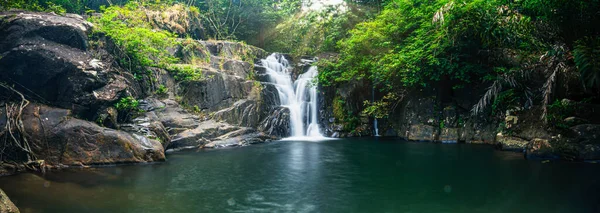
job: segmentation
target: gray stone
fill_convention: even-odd
[[[437,132],[436,128],[432,126],[426,125],[416,124],[418,125],[411,125],[410,130],[408,135],[409,135],[408,139],[410,140],[421,141],[435,141],[437,136]]]
[[[528,143],[529,145],[529,141],[516,137],[506,136],[502,135],[502,133],[498,133],[496,139],[497,142],[502,150],[507,151],[524,152],[527,148]]]
[[[23,112],[23,122],[31,148],[38,158],[45,160],[46,164],[56,165],[60,164],[69,165],[82,165],[128,163],[163,161],[165,160],[164,149],[158,141],[149,139],[141,135],[133,134],[101,127],[94,123],[73,118],[69,110],[53,108],[42,105],[30,104]]]
[[[200,123],[196,128],[186,130],[173,136],[169,149],[175,149],[187,147],[193,148],[194,147],[199,147],[205,145],[209,141],[220,136],[239,129],[241,128],[230,125],[226,123],[218,122],[211,120]]]
[[[439,139],[442,143],[457,143],[459,140],[459,129],[457,128],[442,128],[441,131]]]
[[[20,211],[8,197],[5,192],[0,189],[0,213],[19,213]]]
[[[542,139],[536,138],[532,140],[531,140],[527,146],[526,153],[526,157],[529,159],[555,159],[559,158],[559,155],[551,144],[549,140],[545,139]]]

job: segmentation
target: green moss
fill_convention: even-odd
[[[173,75],[176,80],[181,81],[196,81],[205,79],[205,78],[200,67],[192,65],[186,64],[173,64],[166,67],[167,71],[168,71]]]
[[[107,8],[101,7],[103,14],[99,17],[91,17],[90,20],[96,27],[94,33],[99,34],[103,34],[112,39],[119,49],[118,54],[123,57],[120,61],[120,65],[139,75],[146,75],[144,67],[158,67],[163,68],[172,63],[176,63],[178,59],[171,55],[167,49],[172,48],[179,44],[176,39],[176,35],[167,31],[153,28],[147,20],[145,9],[139,2],[130,2],[123,7],[113,6]]]

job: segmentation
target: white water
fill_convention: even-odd
[[[378,121],[376,117],[374,119],[374,124],[375,136],[377,137],[381,136],[379,135],[378,126]],[[372,90],[372,103],[374,103],[375,92],[374,87],[373,85]]]
[[[269,79],[277,88],[282,106],[290,109],[290,117],[291,137],[283,140],[321,140],[325,139],[321,132],[318,122],[317,110],[317,90],[316,85],[313,85],[313,79],[318,75],[317,66],[312,66],[306,73],[299,75],[296,81],[292,82],[289,62],[281,55],[274,53],[265,59],[261,60],[262,64],[266,69],[266,73],[269,77]],[[306,117],[306,122],[303,121]]]

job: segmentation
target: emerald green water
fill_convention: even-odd
[[[398,140],[367,138],[316,142],[284,141],[246,147],[170,154],[166,163],[63,171],[50,173],[43,177],[27,174],[0,178],[0,186],[23,212],[256,212],[408,212],[412,213],[445,212],[515,212],[558,212],[581,213],[600,212],[600,165],[582,163],[526,161],[521,154],[497,151],[485,145],[415,143]]]

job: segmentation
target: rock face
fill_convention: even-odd
[[[12,202],[4,192],[0,188],[0,213],[17,213],[21,212],[19,210]]]
[[[279,107],[274,110],[272,114],[266,118],[259,128],[263,132],[269,135],[280,137],[285,137],[291,135],[290,118],[290,112],[288,108],[283,107]]]
[[[111,54],[117,47],[109,38],[95,34],[91,36],[93,26],[81,17],[74,15],[59,16],[54,14],[26,12],[2,12],[0,16],[0,81],[23,93],[31,103],[25,108],[21,117],[26,137],[32,151],[42,164],[49,166],[68,165],[88,165],[149,162],[165,160],[164,150],[197,147],[213,148],[227,146],[238,146],[268,141],[276,138],[258,131],[259,126],[279,104],[277,93],[272,86],[254,80],[256,75],[253,63],[255,59],[266,57],[265,50],[236,42],[218,41],[200,41],[189,39],[180,39],[183,47],[169,51],[187,65],[202,70],[203,80],[177,82],[165,68],[146,67],[150,74],[135,78],[127,69],[119,67],[118,58]],[[180,34],[201,38],[203,33],[201,22],[184,18],[189,11],[174,7],[160,12],[148,11],[147,15],[153,26]],[[132,97],[139,101],[139,110],[129,114],[119,111],[115,104],[123,97]],[[1,87],[0,97],[10,97],[14,99],[0,101],[1,109],[20,100],[11,90]],[[0,175],[6,175],[26,168],[0,162]],[[10,120],[5,111],[0,110],[0,125],[3,129]],[[161,94],[153,94],[160,84],[164,88]],[[10,160],[5,154],[1,160]],[[19,160],[29,159],[19,155]],[[7,133],[0,128],[0,134]]]
[[[84,165],[103,164],[148,162],[165,160],[164,150],[160,142],[138,135],[101,127],[96,124],[91,122],[73,118],[69,110],[53,108],[41,105],[32,104],[25,109],[23,113],[23,123],[28,136],[28,140],[34,152],[38,158],[43,159],[50,164],[56,165],[60,164],[67,165]]]
[[[78,115],[87,116],[91,119],[99,106],[106,105],[118,99],[121,93],[137,94],[133,90],[139,86],[127,86],[133,82],[128,76],[118,75],[104,67],[110,63],[93,57],[88,47],[87,36],[91,31],[92,25],[79,16],[72,16],[66,17],[47,14],[6,12],[8,13],[0,13],[0,63],[0,79],[7,80],[10,85],[18,85],[15,87],[33,100],[51,104],[63,108],[71,109]]]

